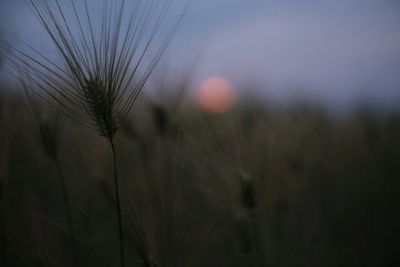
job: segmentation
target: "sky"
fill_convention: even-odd
[[[268,100],[284,101],[298,97],[305,97],[321,101],[331,108],[345,110],[360,101],[366,101],[385,109],[396,106],[400,101],[400,1],[393,0],[225,0],[192,0],[186,19],[167,56],[169,66],[197,65],[193,84],[199,84],[208,77],[221,76],[229,80],[244,93],[249,92],[258,94]],[[42,30],[23,1],[11,0],[1,0],[0,5],[3,15],[2,26],[23,40],[28,40],[36,47],[45,47]],[[177,15],[186,0],[176,0],[169,16]]]

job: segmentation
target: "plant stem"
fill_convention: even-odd
[[[3,206],[3,198],[2,193],[4,193],[0,191],[0,240],[2,240],[2,242],[0,244],[0,265],[3,266],[2,264],[4,264],[4,266],[6,266],[7,244],[6,234],[5,227],[3,212],[4,207]],[[3,186],[0,180],[0,187]],[[0,188],[1,191],[3,189],[1,188]]]
[[[258,237],[259,232],[258,231],[258,227],[254,211],[249,211],[249,214],[251,222],[251,226],[253,238],[253,243],[255,251],[255,266],[260,267],[264,266],[263,265],[263,257],[259,240],[259,235]]]
[[[78,266],[78,261],[77,254],[78,250],[74,239],[75,234],[74,227],[72,219],[70,204],[69,196],[68,193],[66,179],[64,173],[63,173],[60,161],[58,157],[55,157],[55,162],[59,176],[62,194],[62,199],[64,204],[66,221],[69,234],[70,244],[72,251],[72,258],[74,265],[74,266]]]
[[[110,143],[112,152],[113,159],[114,181],[114,186],[116,201],[117,207],[118,221],[119,243],[121,267],[125,267],[124,254],[124,248],[123,229],[122,218],[121,205],[120,192],[119,187],[118,172],[117,159],[115,147],[114,143],[112,139],[109,139]]]

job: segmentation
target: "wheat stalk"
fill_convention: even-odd
[[[166,35],[162,36],[160,43],[156,41],[168,10],[172,4],[172,0],[161,1],[157,0],[133,0],[132,10],[128,8],[126,1],[112,1],[104,0],[101,21],[97,27],[87,0],[83,0],[81,9],[74,0],[68,1],[73,17],[69,19],[59,0],[29,0],[30,6],[36,17],[54,44],[61,59],[61,63],[51,59],[29,45],[25,44],[29,52],[13,47],[13,57],[9,61],[17,70],[26,75],[31,75],[42,97],[52,103],[56,103],[61,109],[63,113],[75,121],[93,130],[107,139],[110,145],[113,159],[114,177],[114,187],[117,206],[119,240],[121,266],[125,266],[120,187],[114,137],[121,123],[132,108],[139,94],[174,36],[183,19],[187,6],[174,22],[170,26]],[[71,23],[72,18],[76,24]]]
[[[74,225],[72,220],[71,207],[67,179],[63,171],[59,156],[60,138],[63,121],[58,110],[49,110],[45,111],[40,105],[37,98],[31,93],[31,81],[25,81],[23,76],[21,80],[26,99],[29,106],[33,121],[35,125],[35,130],[36,136],[45,154],[54,164],[58,173],[62,201],[64,206],[65,217],[69,236],[69,240],[72,252],[72,259],[75,266],[78,266],[78,250],[74,239],[75,235]]]

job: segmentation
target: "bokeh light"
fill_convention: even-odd
[[[221,113],[225,112],[231,108],[236,100],[236,96],[234,87],[230,81],[222,77],[211,77],[203,81],[198,90],[198,99],[200,107],[209,112],[216,113]]]

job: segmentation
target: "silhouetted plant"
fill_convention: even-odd
[[[92,7],[84,0],[81,8],[73,0],[69,1],[73,17],[69,19],[59,0],[50,1],[46,0],[30,0],[30,5],[38,20],[54,44],[61,58],[62,64],[42,54],[27,44],[30,52],[26,52],[21,49],[14,48],[10,63],[20,72],[31,76],[38,88],[38,92],[47,100],[58,105],[64,114],[79,123],[96,131],[101,136],[107,139],[110,145],[113,159],[114,179],[114,186],[117,209],[121,267],[125,265],[124,256],[124,239],[121,208],[120,183],[118,174],[117,157],[114,142],[114,137],[121,123],[132,108],[139,94],[176,32],[183,19],[186,8],[170,26],[165,36],[159,36],[160,29],[163,24],[172,0],[161,1],[157,0],[142,1],[134,0],[131,10],[124,0],[118,1],[104,1],[99,29],[93,18]],[[73,19],[75,24],[70,23]]]
[[[35,130],[34,131],[35,135],[45,154],[54,164],[57,170],[61,191],[61,196],[64,207],[65,216],[71,249],[73,263],[76,267],[78,263],[78,250],[76,245],[74,225],[72,217],[71,201],[70,199],[67,179],[63,171],[59,155],[61,134],[62,134],[64,122],[59,110],[55,107],[49,107],[52,109],[45,110],[43,103],[40,103],[36,95],[32,94],[30,82],[21,78],[23,89],[29,106],[33,121]]]
[[[5,264],[6,260],[6,236],[4,224],[4,194],[7,178],[8,180],[8,155],[9,145],[7,139],[7,132],[3,130],[4,131],[0,131],[0,241],[1,239],[0,246],[0,265]],[[0,129],[6,129],[7,127],[5,120],[5,111],[4,96],[0,90]]]

